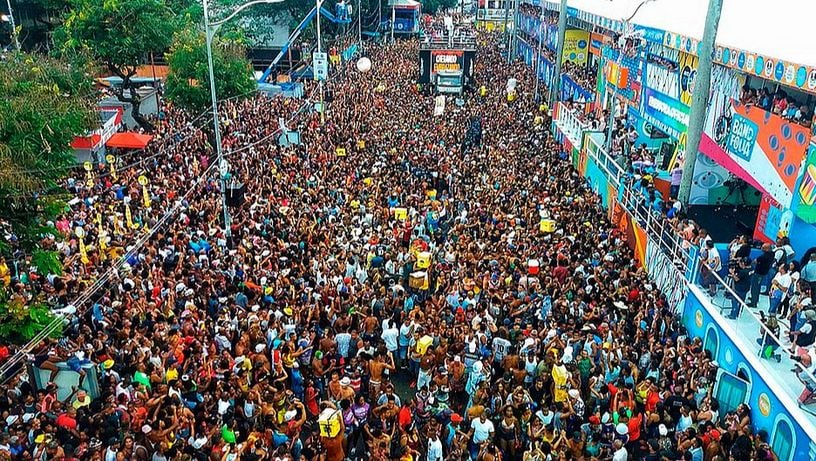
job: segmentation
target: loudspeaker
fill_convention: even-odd
[[[232,182],[227,185],[226,192],[226,202],[228,206],[233,207],[238,207],[244,203],[245,199],[245,188],[246,186],[242,183],[236,182]]]

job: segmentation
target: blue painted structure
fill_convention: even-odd
[[[316,16],[318,10],[316,5],[310,11],[292,32],[287,41],[259,79],[258,83],[264,83],[271,73],[274,68],[288,51],[292,44],[296,42],[302,32],[309,26]],[[349,16],[340,17],[336,16],[325,8],[321,7],[319,11],[321,15],[333,23],[342,24],[348,24],[351,20]]]

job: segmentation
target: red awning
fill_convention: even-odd
[[[98,134],[94,133],[89,136],[81,137],[75,137],[70,146],[75,149],[95,149],[100,143],[102,137]]]
[[[106,146],[114,148],[129,149],[142,149],[146,147],[148,143],[152,140],[152,136],[133,132],[122,132],[114,134],[106,143]]]

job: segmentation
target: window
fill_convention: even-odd
[[[720,414],[724,415],[728,412],[735,411],[738,406],[746,401],[750,383],[743,379],[725,371],[721,370],[715,391],[715,398],[719,401],[720,407]]]
[[[717,360],[717,356],[719,347],[719,335],[717,331],[713,326],[709,325],[707,329],[704,341],[704,350],[709,352],[713,360]]]
[[[771,443],[771,447],[780,461],[788,461],[792,459],[794,450],[794,435],[791,423],[785,418],[783,419],[781,414],[777,419],[773,432]]]

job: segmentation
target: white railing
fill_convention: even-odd
[[[688,244],[675,230],[668,219],[660,212],[651,208],[647,198],[638,188],[632,177],[628,176],[624,170],[592,136],[587,136],[584,148],[587,154],[604,173],[608,181],[619,191],[618,203],[638,224],[646,233],[649,241],[666,257],[673,263],[675,274],[684,284],[693,284],[702,288],[705,293],[708,288],[702,285],[699,276],[702,264],[694,258]],[[743,321],[742,325],[735,325],[737,331],[741,331],[744,336],[750,337],[752,332],[758,336],[755,340],[743,341],[756,356],[763,357],[769,345],[773,346],[774,353],[784,365],[797,369],[797,373],[789,372],[806,386],[805,381],[809,381],[811,390],[816,390],[816,377],[798,362],[792,361],[789,357],[796,355],[797,351],[794,345],[786,345],[782,338],[786,335],[784,331],[777,335],[767,328],[759,315],[746,305],[744,301],[719,274],[713,273],[715,289],[709,292],[712,305],[720,309],[720,313],[727,309],[731,309],[731,302],[740,304],[740,317]],[[561,130],[576,146],[580,146],[579,142],[588,126],[581,122],[575,111],[560,103],[556,123]],[[815,403],[812,398],[806,405],[799,401],[799,406],[809,413],[815,414],[807,407]],[[739,320],[726,319],[727,323]],[[686,272],[690,264],[692,269]],[[748,321],[747,331],[745,321]]]
[[[581,120],[577,112],[572,110],[562,103],[558,103],[558,106],[555,123],[559,128],[569,139],[574,146],[580,148],[583,133],[589,129],[589,125]]]

